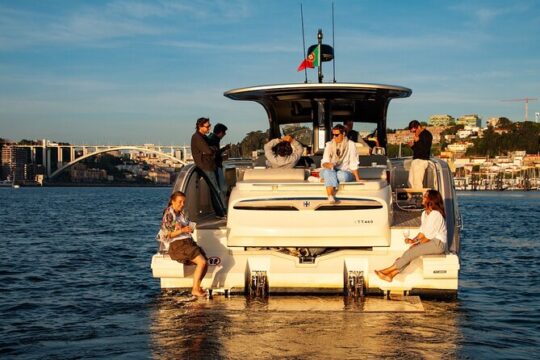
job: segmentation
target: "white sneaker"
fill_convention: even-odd
[[[308,182],[317,183],[322,182],[319,180],[321,179],[314,176],[309,176],[307,179]]]

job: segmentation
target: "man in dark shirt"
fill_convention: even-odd
[[[223,167],[223,153],[230,148],[229,144],[221,148],[220,143],[221,139],[225,136],[228,129],[224,124],[219,123],[214,126],[214,131],[207,136],[208,143],[215,151],[216,176],[218,184],[219,184],[223,202],[225,203],[225,197],[227,193],[228,189],[225,181]]]
[[[409,172],[409,185],[414,189],[419,189],[423,188],[423,181],[425,172],[429,164],[430,154],[433,135],[420,124],[416,119],[410,122],[408,127],[410,132],[414,134],[413,141],[409,142],[409,145],[413,151],[413,158]]]
[[[225,204],[222,199],[221,191],[216,178],[216,149],[209,145],[206,135],[210,130],[211,124],[208,118],[200,117],[196,123],[196,132],[192,135],[191,142],[191,151],[195,165],[204,172],[210,183],[209,185],[215,189],[215,192],[218,196],[222,206],[218,206],[214,202],[214,207],[219,216],[225,215],[221,212],[221,208],[225,209]],[[217,201],[212,196],[213,202]]]
[[[353,129],[353,124],[354,124],[353,120],[349,118],[343,121],[343,127],[344,125],[346,131],[346,135],[348,139],[353,141],[354,142],[358,142],[359,136],[359,132]]]

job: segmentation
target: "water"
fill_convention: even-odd
[[[459,298],[456,302],[424,301],[425,313],[365,313],[344,307],[340,297],[294,297],[271,299],[267,302],[248,302],[242,297],[188,302],[182,294],[161,294],[157,280],[151,277],[149,261],[156,248],[153,238],[170,190],[162,188],[21,188],[16,190],[0,189],[0,230],[2,246],[0,252],[0,358],[120,358],[192,359],[203,358],[247,359],[304,358],[451,358],[528,359],[539,351],[540,323],[539,249],[537,245],[540,232],[540,194],[536,192],[460,193],[459,198],[465,225],[462,235],[462,266]]]

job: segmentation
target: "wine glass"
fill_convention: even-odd
[[[405,240],[409,238],[410,234],[410,229],[404,229],[402,232]]]

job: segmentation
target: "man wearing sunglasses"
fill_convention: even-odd
[[[355,144],[346,137],[346,130],[344,126],[340,124],[333,127],[332,132],[332,140],[326,143],[322,161],[321,162],[323,169],[319,175],[324,181],[329,202],[333,204],[337,202],[335,195],[338,184],[342,182],[361,181],[358,172],[358,157]]]
[[[207,135],[210,131],[211,126],[209,118],[201,117],[196,121],[196,132],[192,135],[191,142],[191,151],[194,162],[197,167],[204,172],[215,192],[219,198],[219,201],[213,198],[214,208],[219,216],[224,216],[220,208],[225,209],[224,198],[222,195],[221,190],[216,177],[216,149],[208,143]],[[218,206],[216,202],[221,202],[223,206]]]

